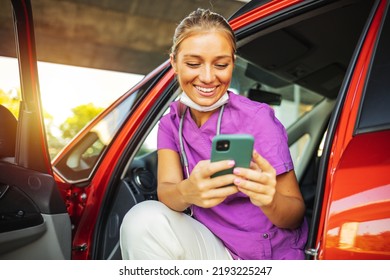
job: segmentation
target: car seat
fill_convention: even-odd
[[[0,159],[14,158],[15,154],[16,137],[17,129],[17,120],[11,112],[7,108],[0,104]]]

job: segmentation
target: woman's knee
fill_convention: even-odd
[[[156,201],[145,201],[138,204],[131,208],[126,214],[122,222],[121,229],[121,235],[127,236],[131,235],[135,235],[137,236],[147,234],[151,227],[158,226],[159,223],[164,220],[164,216],[166,215],[167,211],[172,211],[160,202]]]

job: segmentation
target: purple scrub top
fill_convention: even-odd
[[[247,196],[240,192],[230,196],[217,206],[210,208],[192,207],[194,218],[201,222],[220,238],[235,259],[304,259],[304,247],[306,243],[308,230],[306,221],[298,228],[294,230],[281,229],[273,225],[263,213],[260,208],[252,204]],[[254,147],[275,168],[277,175],[293,170],[293,164],[288,147],[286,130],[276,117],[272,108],[266,104],[255,102],[245,97],[229,92],[229,100],[224,109],[221,124],[221,134],[247,133],[253,135],[255,140]],[[183,141],[189,165],[190,172],[200,160],[210,159],[212,143],[212,138],[216,135],[216,131],[219,111],[217,110],[202,126],[198,127],[187,110],[184,117],[183,132]],[[178,102],[170,104],[170,112],[160,120],[158,135],[158,149],[170,149],[179,153],[180,149],[179,140],[179,128],[180,118]]]

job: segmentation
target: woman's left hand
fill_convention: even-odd
[[[233,172],[237,176],[234,180],[234,184],[237,186],[238,190],[247,195],[253,204],[261,208],[263,212],[275,226],[282,228],[294,229],[300,225],[304,216],[305,206],[294,171],[292,170],[276,176],[276,172],[269,162],[254,151],[250,169],[246,168],[235,168]]]
[[[238,190],[242,192],[248,196],[253,204],[261,207],[270,206],[273,204],[276,191],[276,171],[267,160],[262,157],[255,151],[253,151],[253,162],[251,162],[251,169],[241,168],[234,168],[234,174],[238,176],[234,181],[234,183],[238,188]]]

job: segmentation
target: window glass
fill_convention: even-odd
[[[17,119],[19,111],[20,91],[20,82],[18,64],[16,57],[16,49],[14,33],[11,2],[7,1],[2,3],[0,21],[1,30],[0,35],[0,43],[1,47],[0,60],[0,105],[6,107]]]
[[[72,182],[80,182],[89,178],[105,150],[110,144],[114,137],[129,115],[137,101],[142,95],[146,89],[150,84],[146,83],[142,88],[130,95],[114,108],[103,118],[98,122],[96,122],[71,150],[66,153],[54,166],[55,171],[66,180]]]
[[[304,155],[307,147],[310,140],[310,135],[308,134],[304,134],[303,136],[299,138],[299,140],[292,144],[290,147],[291,156],[293,160],[294,164],[294,166],[298,166],[299,165],[303,155]]]
[[[233,79],[230,90],[238,94],[244,95],[253,100],[270,104],[274,108],[276,116],[282,123],[287,128],[304,114],[312,109],[314,105],[323,99],[324,97],[295,83],[289,83],[277,76],[271,75],[259,67],[254,66],[246,60],[238,56],[236,61],[236,65],[234,70]]]
[[[288,83],[276,76],[273,76],[267,73],[261,68],[255,67],[243,59],[238,57],[234,73],[234,82],[232,83],[231,90],[244,95],[253,100],[267,103],[273,107],[276,116],[282,123],[286,129],[287,129],[298,120],[306,113],[313,109],[324,97],[295,83]],[[305,133],[290,146],[291,155],[295,166],[299,165],[307,149],[310,139],[310,134]],[[255,76],[248,75],[248,69],[259,74]]]
[[[0,72],[0,160],[4,160],[12,162],[14,161],[16,142],[17,126],[17,122],[19,115],[19,106],[21,99],[21,89],[20,82],[18,61],[16,58],[16,49],[12,13],[11,1],[7,1],[1,4],[0,21]]]
[[[390,86],[390,81],[389,77],[390,69],[390,20],[388,15],[386,20],[385,20],[375,53],[375,56],[369,76],[368,83],[364,95],[358,123],[358,133],[374,131],[386,129],[390,129],[390,110],[389,112],[390,96],[389,92]]]
[[[154,124],[151,125],[152,129],[148,132],[147,136],[144,141],[142,145],[136,155],[136,157],[142,156],[142,155],[150,153],[157,150],[157,142],[158,126],[158,122],[159,118],[155,120]],[[181,91],[177,83],[175,86],[171,88],[167,94],[170,98],[168,103],[166,105],[160,118],[165,115],[169,113],[169,107],[170,103],[178,99],[179,95]]]

